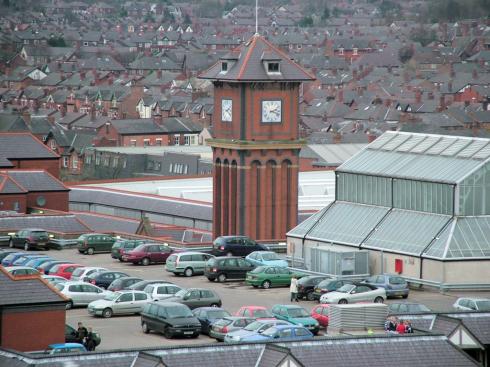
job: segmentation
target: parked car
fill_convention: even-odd
[[[44,256],[44,257],[37,258],[33,258],[26,262],[24,265],[30,267],[37,269],[40,265],[46,262],[53,260],[52,258]]]
[[[68,264],[72,263],[70,261],[58,260],[53,260],[44,263],[38,266],[38,270],[42,273],[48,275],[50,270],[56,265],[61,264]]]
[[[260,306],[243,306],[233,315],[238,316],[250,317],[259,320],[266,320],[275,319],[275,318],[272,314],[266,307]]]
[[[11,252],[11,253],[4,257],[1,264],[3,266],[11,266],[15,260],[22,256],[23,256],[27,253],[23,252]]]
[[[133,284],[141,281],[142,279],[141,278],[133,277],[124,277],[117,279],[112,282],[107,289],[107,290],[115,292],[116,291],[126,290],[126,288]]]
[[[210,330],[213,323],[221,319],[226,317],[231,316],[229,312],[221,308],[215,307],[201,307],[193,310],[193,314],[197,317],[201,324],[201,334],[209,335]]]
[[[100,267],[88,267],[84,266],[76,269],[73,271],[71,280],[73,280],[88,281],[88,277],[93,274],[102,272],[107,271],[108,271],[108,269]]]
[[[233,343],[246,342],[248,337],[252,337],[260,334],[271,327],[278,325],[292,325],[288,322],[283,320],[271,319],[273,320],[257,320],[249,324],[242,329],[237,330],[229,332],[225,335],[224,340],[225,343]]]
[[[288,267],[289,265],[287,261],[283,258],[282,258],[276,253],[272,251],[255,251],[246,256],[246,259],[256,266],[271,266]]]
[[[171,272],[177,275],[183,274],[188,277],[198,274],[204,274],[204,270],[207,262],[212,256],[201,252],[184,252],[180,253],[176,253],[171,255],[167,258],[165,267],[168,272]]]
[[[87,307],[89,315],[101,316],[108,319],[114,315],[129,314],[139,314],[150,300],[148,296],[145,292],[139,291],[125,290],[107,294],[103,299],[90,302]]]
[[[128,251],[123,255],[122,259],[126,262],[130,262],[134,264],[140,264],[146,266],[150,264],[165,263],[168,257],[173,253],[173,249],[166,245],[160,244],[141,244],[132,250]]]
[[[388,309],[389,313],[394,314],[406,314],[423,313],[432,312],[428,307],[422,304],[418,303],[398,302],[400,303],[392,303],[388,304]]]
[[[111,292],[106,291],[96,286],[79,281],[70,281],[63,283],[58,283],[54,285],[60,292],[71,300],[66,304],[66,309],[70,309],[75,306],[84,306],[95,300],[101,299]]]
[[[314,295],[314,290],[317,285],[322,281],[329,278],[326,276],[309,275],[311,276],[305,276],[298,280],[298,291],[297,296],[299,300],[305,298],[310,301],[315,300]]]
[[[53,275],[47,275],[43,274],[45,275],[41,275],[42,278],[49,282],[53,284],[60,283],[64,283],[68,281],[67,279],[59,276]]]
[[[116,271],[106,271],[104,272],[100,272],[94,273],[88,276],[88,282],[92,284],[102,288],[107,289],[112,282],[117,279],[124,277],[129,277],[129,275],[125,273]]]
[[[148,333],[152,330],[163,333],[166,338],[172,338],[175,336],[179,336],[198,337],[200,333],[201,327],[199,320],[195,317],[187,306],[179,303],[171,302],[164,302],[160,303],[156,302],[151,302],[146,305],[141,313],[141,325],[144,333]]]
[[[22,248],[26,251],[33,249],[38,249],[49,250],[49,244],[50,238],[48,234],[45,230],[41,229],[31,228],[27,228],[29,229],[24,229],[17,232],[12,236],[10,237],[9,246],[10,248],[18,247]]]
[[[0,251],[0,262],[9,255],[18,251],[10,249],[2,249],[4,250]]]
[[[347,284],[351,284],[352,282],[348,280],[325,279],[319,283],[315,286],[313,294],[314,300],[319,300],[322,295],[327,293],[330,292],[338,290],[338,289]]]
[[[19,276],[36,275],[40,275],[39,271],[33,268],[24,266],[11,266],[5,268],[7,272],[14,276]]]
[[[386,294],[387,298],[400,296],[404,298],[407,298],[409,294],[409,287],[407,282],[401,277],[397,275],[385,274],[375,275],[368,278],[362,282],[379,288],[383,288],[386,290]]]
[[[94,253],[98,253],[111,252],[112,246],[117,239],[108,235],[96,233],[82,234],[77,240],[77,247],[79,252],[84,254],[93,255]]]
[[[173,296],[164,301],[181,303],[186,305],[192,309],[200,307],[222,307],[222,302],[220,298],[214,291],[206,289],[196,288],[191,288],[187,289],[183,289],[178,292]]]
[[[230,332],[242,329],[251,323],[255,321],[255,320],[251,318],[232,316],[228,316],[214,322],[211,326],[209,332],[209,336],[216,339],[218,341],[224,341],[225,335]]]
[[[312,317],[310,315],[304,308],[298,305],[275,305],[272,309],[272,314],[278,319],[286,321],[296,325],[300,325],[305,327],[315,335],[319,332],[319,322]]]
[[[59,343],[57,344],[50,344],[45,352],[47,354],[52,354],[73,353],[79,353],[88,352],[83,344],[75,343]]]
[[[247,285],[251,285],[254,287],[261,287],[265,289],[276,286],[289,286],[291,282],[293,275],[299,278],[306,275],[291,270],[283,267],[271,266],[260,266],[247,273],[246,282]]]
[[[314,307],[311,312],[311,316],[316,320],[317,320],[321,327],[328,327],[329,319],[329,305],[327,304],[321,304]]]
[[[148,294],[151,300],[156,301],[167,299],[174,296],[178,292],[183,289],[175,284],[160,282],[162,283],[156,283],[150,284],[145,287],[143,291]]]
[[[458,310],[467,311],[490,311],[490,299],[482,298],[458,298],[452,306]]]
[[[248,342],[273,341],[277,342],[290,341],[300,341],[313,339],[314,334],[306,328],[302,326],[294,325],[278,325],[270,328],[266,330],[260,334],[256,334],[252,336],[247,337],[244,341]]]
[[[351,284],[347,284],[343,286],[336,291],[329,292],[321,296],[320,303],[326,303],[330,304],[334,303],[343,304],[361,302],[368,302],[383,303],[386,299],[386,292],[384,288],[378,288],[369,284],[359,283],[355,283]]]
[[[71,279],[71,276],[73,272],[76,268],[82,267],[84,266],[80,264],[64,263],[60,263],[62,264],[57,264],[52,267],[49,271],[49,275],[57,275],[65,278],[69,280]]]
[[[79,341],[77,333],[77,330],[67,324],[65,324],[65,343],[75,342]],[[95,347],[99,345],[101,341],[100,335],[97,331],[92,331],[94,337],[95,345]]]
[[[150,242],[151,241],[141,240],[117,239],[112,246],[111,251],[111,257],[120,261],[123,261],[122,256],[128,251],[133,249],[142,244]]]
[[[26,253],[26,254],[17,258],[11,265],[12,266],[23,266],[28,262],[31,260],[34,260],[45,257],[45,255],[29,254]]]
[[[143,280],[132,285],[128,287],[128,289],[144,291],[147,285],[161,283],[165,283],[172,284],[174,283],[164,280],[161,279],[157,280]]]
[[[204,273],[208,280],[213,281],[217,279],[220,282],[224,282],[228,279],[232,279],[236,280],[241,279],[245,279],[247,272],[254,269],[256,267],[252,263],[240,257],[228,257],[223,257],[210,258],[207,262]]]
[[[212,254],[216,256],[246,256],[255,251],[268,251],[269,249],[267,246],[259,244],[253,240],[245,236],[222,236],[217,238],[213,242],[213,247]]]

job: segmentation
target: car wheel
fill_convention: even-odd
[[[213,282],[216,280],[212,278],[207,277],[209,278],[206,278],[209,280],[207,281]]]
[[[408,294],[404,295],[403,294],[402,298],[407,299],[408,298]]]
[[[103,310],[102,315],[104,318],[108,318],[112,317],[113,313],[112,309],[108,308],[107,308]]]
[[[174,336],[173,335],[169,328],[167,328],[169,327],[165,328],[164,332],[164,336],[168,339],[170,339]]]
[[[211,307],[217,307],[215,308],[219,307],[219,305],[215,303],[211,304]]]
[[[258,288],[258,286],[257,285],[253,285],[252,284],[253,288]]]
[[[262,283],[262,287],[265,289],[269,289],[271,286],[271,282],[268,280],[267,280]]]
[[[198,338],[199,334],[200,333],[196,333],[192,335],[191,338]]]
[[[27,251],[29,251],[29,247],[30,247],[28,242],[25,242],[24,246],[24,250]]]
[[[230,252],[227,252],[226,256],[230,257],[233,256],[233,253],[229,251]]]
[[[226,281],[227,279],[226,274],[222,273],[220,275],[219,273],[218,280],[218,281],[222,283]]]
[[[143,333],[147,334],[151,331],[150,330],[146,322],[143,322],[142,325],[142,329]]]
[[[186,277],[190,277],[193,276],[194,273],[192,268],[186,268],[184,272],[184,274]]]
[[[338,304],[348,304],[348,301],[346,299],[343,299],[339,300]]]
[[[315,294],[311,291],[307,293],[306,298],[309,301],[313,301],[315,300],[314,295]]]
[[[94,248],[88,248],[87,251],[88,256],[89,255],[93,255],[94,253]]]
[[[12,248],[14,247],[14,243],[12,239],[10,239],[9,243],[9,247]]]
[[[65,306],[66,310],[72,309],[73,307],[73,303],[71,300],[67,302]]]
[[[374,299],[374,303],[383,303],[384,301],[383,297],[377,297]]]
[[[123,262],[122,258],[117,259],[120,261],[118,262]]]
[[[148,266],[150,263],[150,259],[148,258],[143,258],[141,262],[142,265],[144,266]]]

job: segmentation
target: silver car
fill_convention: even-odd
[[[179,291],[182,289],[182,288],[174,284],[166,283],[161,283],[151,284],[146,286],[144,289],[144,292],[147,293],[151,300],[155,301],[162,300],[172,297]]]
[[[490,311],[490,299],[482,298],[458,298],[452,306],[458,310],[467,311]]]
[[[49,282],[53,284],[60,283],[64,283],[68,281],[66,278],[60,276],[54,275],[41,275],[42,278]]]
[[[85,281],[85,278],[92,274],[108,271],[108,269],[100,267],[79,267],[74,270],[70,279],[73,281]]]
[[[385,288],[378,288],[368,284],[358,283],[356,284],[347,284],[343,286],[336,291],[326,293],[320,297],[320,303],[325,304],[343,304],[361,302],[368,302],[383,303],[387,297]]]
[[[23,266],[9,266],[5,268],[7,272],[14,276],[21,276],[36,275],[40,275],[39,271],[31,267]]]
[[[147,294],[143,291],[123,290],[106,295],[103,299],[91,302],[88,306],[88,314],[96,316],[102,316],[106,318],[112,317],[112,315],[127,314],[139,314],[147,303],[151,300]]]
[[[55,284],[55,287],[64,295],[71,300],[66,304],[66,309],[70,309],[74,306],[84,306],[95,300],[101,299],[112,292],[104,290],[94,285],[90,284],[80,281],[67,281],[69,282]]]

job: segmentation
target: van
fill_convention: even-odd
[[[141,325],[144,333],[149,333],[151,330],[163,333],[166,338],[171,338],[175,336],[185,336],[194,338],[199,336],[201,329],[201,323],[192,313],[188,306],[179,303],[171,302],[163,302],[159,303],[155,302],[149,302],[143,309],[141,313]]]
[[[92,255],[95,253],[101,253],[105,252],[110,253],[113,245],[116,240],[117,239],[109,235],[94,233],[81,235],[77,240],[78,251],[85,254]]]
[[[183,274],[188,277],[192,276],[196,274],[203,274],[206,266],[206,262],[213,257],[212,255],[200,252],[185,252],[173,254],[167,258],[166,264],[165,266],[167,271],[173,273],[177,275]]]

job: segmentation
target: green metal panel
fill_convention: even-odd
[[[359,203],[372,205],[391,206],[392,197],[391,199],[392,192],[391,179],[389,178],[374,176],[359,175],[339,172],[337,176],[337,200]]]
[[[450,216],[403,210],[393,209],[364,243],[363,247],[380,249],[399,252],[416,255],[420,255],[423,251],[439,233],[444,227],[451,217]]]
[[[312,239],[317,239],[323,242],[328,242],[358,246],[389,210],[389,208],[383,207],[349,203],[337,201],[331,205],[325,214],[314,228],[308,234],[305,238]]]
[[[300,238],[304,237],[307,232],[317,223],[319,218],[328,210],[328,205],[327,207],[315,213],[309,217],[299,224],[297,226],[287,233],[287,236],[296,237],[296,238]]]
[[[488,163],[484,165],[484,166],[477,170],[462,181],[459,185],[459,202],[460,206],[459,211],[457,214],[470,216],[479,215],[486,215],[490,214],[490,164]]]
[[[449,215],[453,215],[454,189],[454,185],[436,183],[401,179],[393,179],[393,206],[396,208],[435,213]]]

